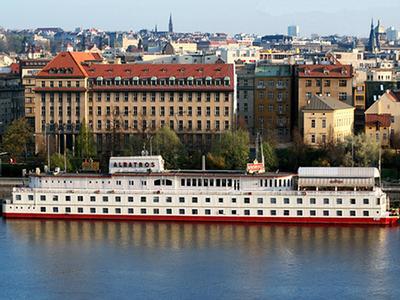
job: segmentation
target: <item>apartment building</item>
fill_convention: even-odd
[[[304,143],[314,146],[322,145],[331,142],[342,142],[348,136],[353,135],[354,119],[354,107],[347,104],[332,97],[320,96],[313,96],[308,104],[303,109],[304,119],[303,117],[304,139]]]
[[[33,129],[35,126],[35,92],[34,92],[36,85],[36,74],[45,66],[50,62],[50,59],[29,59],[25,60],[21,60],[19,63],[20,67],[22,84],[24,91],[25,112],[25,117]]]
[[[295,68],[295,90],[296,96],[294,113],[293,114],[294,126],[299,128],[302,133],[303,131],[303,108],[309,103],[313,96],[319,95],[320,96],[331,97],[349,105],[353,105],[353,68],[349,65],[332,64],[334,65],[297,65]]]
[[[36,142],[43,146],[47,140],[53,146],[52,151],[60,150],[66,145],[69,149],[74,149],[76,135],[84,121],[94,133],[98,151],[106,151],[111,143],[122,145],[129,142],[130,136],[139,134],[149,136],[160,127],[167,126],[174,130],[186,144],[196,147],[207,145],[215,135],[231,129],[236,125],[236,92],[235,71],[233,65],[227,64],[167,64],[163,65],[153,64],[102,64],[99,55],[94,53],[62,52],[38,73],[36,80],[36,118],[35,122]]]
[[[237,81],[237,114],[238,120],[237,122],[239,127],[247,129],[251,135],[251,136],[255,136],[254,121],[254,96],[255,76],[254,78],[255,64],[236,65]]]
[[[400,100],[397,94],[390,91],[386,91],[383,95],[368,108],[365,112],[365,133],[378,142],[382,144],[382,146],[390,146],[391,141],[395,136],[400,134]]]
[[[255,101],[254,108],[255,130],[257,133],[261,133],[266,140],[272,140],[279,144],[290,142],[291,136],[291,118],[292,96],[292,67],[288,65],[258,65],[255,71]]]

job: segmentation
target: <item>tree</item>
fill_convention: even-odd
[[[69,155],[64,159],[64,155],[57,153],[55,153],[50,157],[50,161],[52,169],[54,169],[57,167],[61,169],[59,170],[64,170],[66,166],[68,172],[72,172],[74,168],[73,168]]]
[[[20,157],[24,155],[26,159],[27,153],[27,146],[29,142],[32,142],[33,138],[33,133],[31,128],[25,118],[21,118],[13,121],[6,129],[5,133],[3,137],[2,150],[9,153],[11,157]]]
[[[185,156],[185,150],[179,138],[175,132],[168,127],[162,127],[156,132],[152,140],[152,144],[153,152],[162,155],[167,169],[178,169],[181,165],[182,161]]]
[[[223,133],[220,137],[215,139],[211,148],[211,152],[209,153],[208,158],[212,165],[219,168],[226,169],[245,169],[248,161],[250,152],[249,147],[249,135],[247,131],[240,129],[236,131],[228,131]]]
[[[369,167],[377,166],[377,164],[379,157],[379,152],[380,144],[375,140],[364,134],[359,134],[359,135],[348,137],[345,142],[346,153],[343,160],[343,164],[346,166]]]
[[[270,170],[277,167],[278,165],[278,159],[275,150],[270,143],[266,142],[263,142],[263,151],[265,163],[265,166],[266,170]]]
[[[129,139],[128,143],[124,145],[124,147],[121,152],[122,152],[122,155],[127,156],[136,156],[141,155],[141,152],[146,144],[146,140],[140,135],[133,135],[129,137]]]
[[[76,140],[76,152],[78,157],[82,159],[94,158],[93,157],[97,155],[96,154],[96,147],[92,133],[86,124],[85,121],[83,121]]]

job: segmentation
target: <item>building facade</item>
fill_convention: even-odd
[[[161,127],[167,126],[174,130],[186,144],[192,146],[207,145],[215,135],[234,128],[236,121],[236,79],[234,67],[228,64],[186,65],[173,64],[167,65],[147,64],[102,64],[99,55],[91,53],[63,52],[55,58],[37,75],[36,86],[36,142],[42,146],[49,142],[53,147],[52,151],[59,151],[65,146],[73,150],[76,136],[82,123],[86,123],[92,131],[99,151],[113,151],[109,147],[117,146],[121,147],[128,142],[132,135],[148,136]]]
[[[6,128],[11,122],[24,116],[24,102],[23,91],[19,74],[13,73],[0,73],[0,108],[1,106],[0,115],[0,142],[1,140]]]
[[[237,112],[238,120],[237,122],[239,127],[247,129],[251,135],[251,136],[255,136],[254,119],[254,96],[255,76],[254,78],[255,64],[236,66],[237,80]]]
[[[313,146],[321,145],[332,142],[342,142],[348,136],[353,135],[354,119],[354,107],[351,106],[332,97],[318,96],[313,96],[309,104],[303,108],[304,119],[304,143]]]
[[[36,75],[46,64],[50,62],[50,60],[44,59],[30,59],[28,60],[21,60],[19,64],[20,64],[21,76],[22,84],[24,91],[25,112],[25,117],[32,128],[35,128],[35,99]]]
[[[393,141],[400,133],[400,101],[398,95],[390,91],[386,91],[381,97],[368,108],[365,112],[365,120],[366,118],[365,130],[366,134],[375,139],[379,142],[384,146],[390,146],[391,141]]]
[[[288,65],[258,65],[255,71],[255,103],[254,107],[255,129],[257,133],[261,133],[264,138],[268,140],[273,140],[280,144],[286,143],[290,142],[291,136],[291,124],[292,90],[292,67]]]
[[[299,65],[295,67],[295,90],[296,94],[295,107],[293,115],[294,122],[294,126],[298,128],[303,132],[303,108],[309,103],[313,96],[320,96],[331,97],[349,105],[353,105],[353,68],[349,65],[345,65],[335,64],[333,65]]]

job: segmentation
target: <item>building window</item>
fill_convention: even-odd
[[[145,203],[146,201],[146,197],[144,196],[142,196],[140,202]]]
[[[316,120],[312,119],[314,120],[311,120],[311,127],[314,128],[316,127]]]
[[[271,210],[270,212],[271,216],[276,216],[277,213],[276,210]]]
[[[140,214],[146,214],[147,212],[146,208],[141,208],[140,212],[142,213]]]
[[[103,213],[106,214],[108,213],[108,208],[103,208]]]
[[[314,143],[312,144],[316,143],[316,139],[314,134],[312,134],[311,137],[311,143]]]
[[[244,215],[250,215],[250,210],[244,210]]]
[[[71,208],[70,207],[66,207],[65,209],[65,213],[71,213]]]
[[[132,208],[128,208],[128,214],[133,214],[134,213],[134,209]]]
[[[166,213],[168,214],[172,214],[172,209],[166,209]]]
[[[185,209],[179,209],[179,213],[180,215],[184,215],[185,213]]]
[[[290,199],[288,198],[284,198],[284,204],[290,204]]]
[[[339,87],[346,87],[347,85],[347,80],[339,80]]]
[[[270,198],[270,203],[272,204],[276,204],[277,202],[276,198]]]
[[[246,198],[248,197],[244,198],[244,202],[245,204],[249,204],[250,202],[250,198]]]
[[[363,202],[364,205],[368,205],[369,203],[369,199],[368,198],[364,198],[363,201]]]
[[[338,210],[340,211],[336,211],[336,216],[342,216],[342,211]]]
[[[108,196],[103,196],[103,202],[108,202]]]
[[[297,216],[303,216],[303,211],[301,210],[297,210]]]
[[[303,204],[303,199],[301,198],[297,198],[297,204]]]
[[[53,207],[53,213],[58,213],[59,211],[58,207]]]
[[[316,211],[314,210],[310,210],[310,216],[316,216]]]
[[[257,215],[261,216],[262,214],[263,216],[263,210],[257,210]]]
[[[78,201],[79,202],[83,202],[83,196],[79,196],[77,197]]]
[[[90,208],[90,213],[94,214],[95,212],[96,214],[96,208]]]
[[[289,216],[290,212],[289,214],[289,210],[284,210],[284,216]]]
[[[369,211],[363,211],[363,216],[369,216]]]
[[[259,204],[263,204],[263,198],[257,198],[257,203]]]
[[[77,208],[78,213],[83,213],[83,211],[84,211],[82,207],[78,207],[78,210]]]
[[[325,198],[324,197],[323,202],[325,205],[329,205],[329,198]]]
[[[343,200],[341,198],[337,198],[336,200],[336,204],[338,205],[342,205],[343,204]]]
[[[329,216],[329,211],[328,210],[324,210],[323,212],[323,216]]]
[[[351,205],[355,205],[356,203],[356,199],[355,198],[351,198],[350,201],[350,202]]]

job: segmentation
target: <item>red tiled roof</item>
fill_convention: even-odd
[[[234,66],[231,64],[104,64],[98,63],[101,57],[98,53],[75,52],[62,52],[57,56],[39,72],[38,77],[89,77],[94,79],[100,77],[107,79],[113,79],[117,77],[133,79],[134,77],[145,78],[150,78],[154,77],[167,79],[171,77],[178,79],[186,79],[193,76],[193,79],[210,77],[214,79],[224,79],[226,76],[230,78],[231,88],[234,83]],[[65,68],[68,72],[54,72],[54,70]]]
[[[11,73],[14,74],[19,74],[20,72],[20,65],[17,63],[13,63],[10,65]]]
[[[353,74],[351,65],[340,65],[336,64],[334,65],[300,65],[296,66],[297,72],[298,77],[317,77],[338,78],[351,78]]]
[[[82,52],[61,52],[52,60],[38,73],[37,77],[86,77],[87,75],[82,65],[83,62],[94,61],[99,61],[100,57],[98,53]],[[63,69],[68,71],[66,72],[53,72],[56,70],[61,70]]]
[[[107,78],[116,78],[114,77],[129,78],[135,77],[144,78],[153,78],[151,77],[164,78],[174,77],[177,79],[185,79],[189,77],[198,78],[207,78],[205,77],[219,78],[230,77],[232,81],[234,72],[233,65],[231,64],[217,64],[219,65],[211,64],[95,64],[88,66],[83,66],[89,77],[94,78],[100,77]]]
[[[368,126],[376,126],[378,123],[380,127],[390,127],[391,123],[391,115],[389,114],[366,114],[365,117],[365,124]]]

